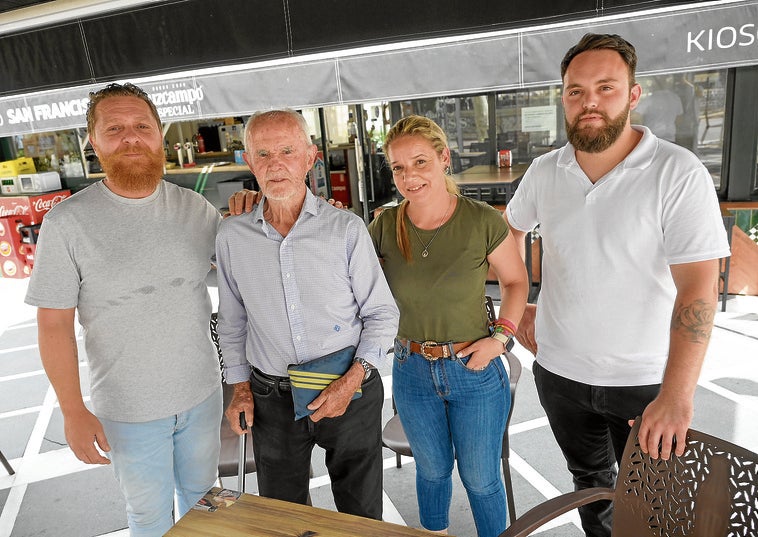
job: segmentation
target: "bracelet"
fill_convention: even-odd
[[[517,326],[513,322],[508,319],[501,317],[497,319],[496,324],[500,324],[505,326],[513,335],[515,335],[517,331]]]
[[[508,324],[503,323],[501,318],[491,324],[490,327],[492,334],[502,334],[506,335],[515,336],[516,332],[515,326],[509,321],[505,320]]]

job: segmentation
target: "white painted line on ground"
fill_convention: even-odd
[[[758,398],[738,394],[725,388],[707,380],[702,380],[697,383],[700,386],[740,405],[744,405],[758,410]]]
[[[38,326],[36,322],[28,322],[30,323],[21,324],[7,327],[6,330],[7,331],[26,328],[34,327]]]
[[[407,526],[406,522],[402,517],[398,510],[385,491],[383,491],[383,510],[382,519],[386,522]]]
[[[12,486],[4,505],[2,512],[0,512],[0,536],[10,536],[13,530],[27,487],[27,485]]]
[[[38,344],[31,344],[33,345],[28,345],[16,347],[13,347],[5,349],[0,349],[0,354],[6,354],[23,351],[24,350],[34,349],[38,348]]]
[[[561,495],[561,491],[558,489],[522,458],[512,450],[509,459],[512,468],[528,481],[535,489],[547,499]],[[544,526],[540,531],[541,532],[566,524],[573,523],[577,528],[582,529],[577,511],[572,512],[562,515]]]
[[[548,427],[549,425],[547,417],[542,417],[519,423],[514,423],[510,424],[508,431],[509,431],[509,436],[544,427]]]
[[[0,382],[4,382],[22,379],[25,378],[29,378],[42,375],[46,375],[44,370],[35,370],[28,372],[22,373],[0,377]]]

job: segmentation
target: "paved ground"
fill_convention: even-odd
[[[27,280],[0,280],[0,448],[16,470],[15,476],[7,476],[0,467],[0,537],[54,536],[58,537],[127,536],[124,506],[110,468],[84,466],[74,458],[65,443],[60,411],[40,364],[36,343],[35,311],[22,303]],[[758,298],[730,297],[727,312],[718,314],[710,348],[696,395],[696,414],[693,427],[758,451],[758,431],[752,418],[758,408]],[[547,498],[571,490],[571,481],[538,402],[531,374],[531,355],[517,346],[515,351],[525,368],[518,390],[511,430],[511,459],[517,512],[521,513]],[[418,527],[412,458],[407,460],[400,469],[396,469],[394,455],[385,449],[385,519]],[[451,514],[451,533],[460,537],[475,537],[473,523],[462,486],[456,480]],[[318,449],[314,455],[314,477],[310,486],[314,505],[333,509],[322,454]],[[566,516],[539,534],[554,537],[582,536],[574,516]],[[87,366],[81,363],[83,391],[87,394]],[[389,398],[391,380],[388,370],[382,372]],[[255,492],[255,480],[252,474],[248,480],[248,492]],[[385,407],[385,420],[393,414],[388,398]],[[223,483],[233,488],[237,480],[230,478]]]

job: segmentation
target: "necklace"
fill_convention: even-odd
[[[411,227],[419,241],[423,247],[422,253],[422,257],[424,258],[428,257],[429,253],[428,249],[438,234],[445,220],[450,209],[451,203],[449,198],[449,202],[445,212],[434,234],[429,242],[425,244],[421,238],[416,228],[415,224],[411,221],[412,226]]]

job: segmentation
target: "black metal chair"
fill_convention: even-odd
[[[502,444],[501,462],[507,501],[509,517],[512,523],[516,519],[516,515],[509,459],[510,452],[508,431],[515,404],[516,389],[522,372],[522,365],[516,356],[511,353],[509,348],[503,355],[508,364],[511,398],[511,404],[508,414]],[[412,452],[398,415],[395,410],[395,414],[385,425],[382,432],[383,445],[396,453],[396,468],[402,468],[401,456],[412,457]],[[495,320],[494,307],[491,297],[487,296],[486,301],[487,310],[490,320]],[[395,409],[393,399],[393,411]]]
[[[0,452],[0,461],[10,476],[15,474],[14,470],[2,452],[1,450]]]

